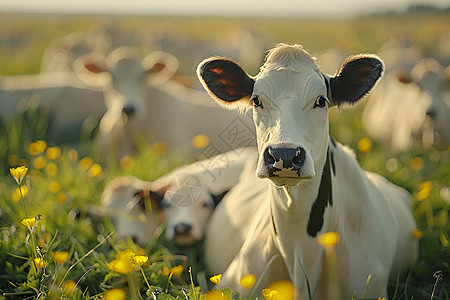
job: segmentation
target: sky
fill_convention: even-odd
[[[151,15],[190,15],[213,16],[246,16],[265,17],[269,16],[282,17],[350,17],[357,15],[389,10],[398,11],[404,10],[412,3],[421,3],[432,4],[441,8],[450,8],[450,0],[224,0],[220,1],[212,0],[0,0],[0,12],[52,13],[101,14],[128,14]]]

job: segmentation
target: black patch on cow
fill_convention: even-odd
[[[198,72],[198,76],[207,90],[209,90],[212,95],[226,102],[233,102],[244,98],[248,98],[253,94],[254,81],[238,64],[231,60],[226,58],[215,58],[204,61],[199,67]]]
[[[333,175],[336,176],[336,169],[335,164],[333,151],[330,151],[329,149],[330,157],[331,166],[333,173]]]
[[[330,140],[334,147],[337,147],[337,145],[334,139],[330,136]]]
[[[308,235],[312,237],[316,237],[317,233],[322,229],[324,221],[324,217],[325,209],[328,205],[332,206],[332,188],[330,160],[330,152],[328,148],[327,152],[327,156],[322,175],[321,181],[317,198],[313,204],[311,209],[307,227],[307,231]]]
[[[340,105],[346,103],[354,104],[368,93],[383,74],[384,66],[381,60],[377,57],[373,55],[355,55],[347,58],[343,63],[336,75],[330,79],[330,86],[333,103]]]

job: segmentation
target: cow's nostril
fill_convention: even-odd
[[[302,167],[305,161],[306,154],[304,149],[299,147],[297,147],[295,156],[293,160],[293,166],[299,169]]]
[[[136,110],[134,106],[125,106],[122,108],[122,112],[127,115],[129,116],[134,114]]]
[[[264,152],[264,163],[267,165],[273,165],[275,162],[275,158],[273,154],[272,155],[273,148],[269,146],[268,146]]]
[[[186,234],[190,234],[192,227],[192,225],[184,223],[180,223],[175,226],[175,234],[180,235]]]

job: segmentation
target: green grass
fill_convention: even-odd
[[[43,138],[47,120],[38,116],[36,111],[30,110],[15,118],[13,122],[0,124],[0,299],[23,299],[41,294],[43,299],[101,299],[108,290],[119,289],[125,291],[128,299],[152,299],[159,292],[157,299],[200,299],[206,291],[200,291],[198,278],[202,278],[202,265],[189,261],[180,276],[167,274],[167,269],[187,262],[168,247],[161,235],[141,250],[133,242],[118,239],[109,220],[95,222],[86,217],[88,204],[99,204],[104,186],[112,179],[120,175],[130,174],[146,180],[152,180],[183,163],[182,156],[161,154],[150,146],[144,146],[133,158],[134,163],[125,167],[114,161],[105,162],[100,153],[87,142],[76,149],[66,146],[60,148],[61,154],[56,158],[47,158],[46,152],[30,154],[28,145]],[[331,135],[354,149],[361,166],[384,176],[393,182],[408,189],[413,196],[413,212],[423,236],[420,242],[420,259],[413,267],[407,279],[402,281],[392,280],[390,285],[395,299],[430,299],[434,290],[434,299],[448,299],[450,288],[449,202],[450,162],[449,149],[423,149],[416,145],[406,152],[395,152],[373,141],[370,151],[364,153],[357,150],[358,141],[367,136],[360,122],[362,106],[341,112],[337,121],[331,123]],[[332,45],[344,45],[352,51],[374,52],[393,33],[405,33],[415,42],[431,49],[435,38],[450,26],[448,15],[414,15],[408,16],[369,17],[351,20],[336,20],[184,19],[164,19],[165,24],[175,30],[184,30],[194,36],[226,33],[229,27],[252,26],[264,29],[273,41],[301,43],[312,52],[323,50]],[[112,22],[125,32],[161,23],[161,18],[137,18],[51,17],[3,15],[0,19],[0,32],[15,31],[30,37],[28,47],[15,49],[7,45],[0,45],[0,74],[38,73],[41,54],[50,40],[78,29],[86,30],[97,24]],[[127,250],[145,253],[151,264],[128,274],[120,274],[108,268],[108,263],[116,259],[117,252]],[[15,203],[13,194],[18,185],[9,173],[9,168],[25,164],[30,168],[22,184],[28,187],[28,193]],[[39,214],[43,216],[32,232],[21,223],[22,219]],[[55,252],[67,252],[69,258],[61,265],[53,256]],[[46,270],[36,268],[32,260],[42,256]],[[438,270],[443,270],[444,280],[437,283],[433,275]],[[76,288],[73,293],[65,293],[64,288],[75,282]],[[225,288],[224,294],[239,296]],[[41,245],[40,255],[35,245]],[[190,254],[195,254],[195,249],[190,249]],[[192,265],[192,277],[188,270]]]

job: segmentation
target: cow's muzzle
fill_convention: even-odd
[[[267,169],[268,177],[291,177],[293,178],[300,177],[301,172],[305,162],[306,154],[305,150],[300,147],[276,147],[268,146],[264,151],[263,156],[264,164]]]

